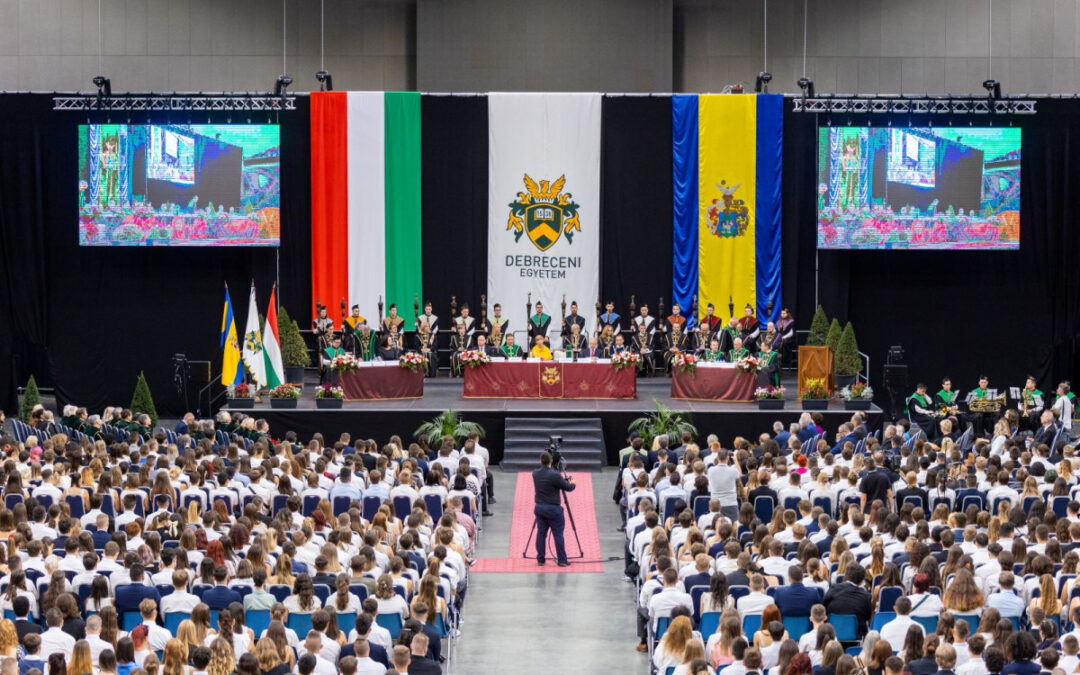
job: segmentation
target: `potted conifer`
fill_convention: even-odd
[[[284,376],[287,383],[302,386],[304,381],[304,369],[310,365],[311,361],[297,322],[291,319],[285,308],[281,307],[278,317],[278,329],[282,344],[280,345],[283,365],[285,370]]]
[[[862,367],[862,363],[857,344],[852,324],[849,322],[845,327],[838,341],[835,358],[836,370],[836,383],[838,387],[847,387],[853,383]]]

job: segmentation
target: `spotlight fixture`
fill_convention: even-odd
[[[112,97],[111,86],[111,80],[103,75],[100,75],[93,77],[92,82],[97,87],[99,96]]]
[[[797,84],[802,91],[804,98],[815,98],[815,90],[814,83],[810,78],[802,77],[797,82]]]
[[[283,97],[287,92],[287,87],[292,84],[293,80],[290,76],[283,74],[277,78],[274,88],[273,95],[277,97]]]
[[[332,75],[328,72],[324,70],[320,70],[315,75],[316,79],[320,82],[320,91],[333,91]]]
[[[771,72],[763,71],[757,75],[755,82],[755,92],[757,93],[768,92],[768,82],[770,82],[772,78]]]
[[[730,86],[730,92],[739,94],[743,93],[744,89],[743,84],[739,83],[740,84],[735,84]]]
[[[993,100],[999,100],[1002,98],[1000,82],[993,79],[987,79],[982,84],[983,88],[987,90],[989,98]]]

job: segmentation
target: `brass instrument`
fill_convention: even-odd
[[[1006,404],[1006,394],[1002,394],[994,399],[974,399],[969,402],[968,406],[971,413],[999,413]]]

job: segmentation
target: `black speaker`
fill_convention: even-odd
[[[908,369],[906,365],[884,365],[884,371],[883,382],[886,388],[902,391],[906,391],[907,387],[907,371]]]

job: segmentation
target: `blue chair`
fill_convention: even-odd
[[[190,618],[190,613],[184,612],[171,612],[164,615],[164,627],[168,630],[175,636],[179,625],[182,621]],[[259,636],[257,632],[255,636]]]
[[[763,523],[767,523],[771,521],[773,513],[775,509],[775,504],[772,498],[768,496],[762,495],[754,499],[754,508],[755,514]]]
[[[368,591],[367,587],[361,584],[349,585],[349,592],[354,595],[355,595],[360,599],[361,603],[368,597]]]
[[[5,507],[9,510],[13,510],[16,505],[24,501],[24,497],[20,494],[7,494],[4,499]]]
[[[856,645],[846,648],[844,652],[846,655],[855,656],[859,656],[862,651],[862,645]]]
[[[784,506],[785,510],[798,510],[798,505],[802,498],[795,496],[785,498],[784,502]]]
[[[695,522],[709,512],[709,507],[710,497],[706,495],[699,495],[694,499],[693,509]]]
[[[288,617],[287,624],[288,628],[292,629],[298,635],[306,635],[312,628],[311,613],[290,613]]]
[[[1067,496],[1058,496],[1052,498],[1051,502],[1052,510],[1058,518],[1063,518],[1067,517],[1067,510],[1068,504],[1071,498]]]
[[[829,617],[830,621],[835,631],[837,640],[843,642],[851,642],[859,640],[859,623],[856,615],[848,614],[834,614]]]
[[[399,495],[393,498],[393,506],[395,515],[400,521],[405,521],[411,513],[412,507],[412,503],[409,497],[405,495]]]
[[[441,497],[435,494],[428,494],[424,496],[424,503],[433,522],[438,523],[443,514],[443,507]]]
[[[337,516],[348,512],[352,502],[351,498],[347,496],[338,496],[333,499],[332,510],[335,516]]]
[[[247,626],[253,630],[257,640],[267,628],[271,622],[270,610],[249,610],[245,612],[245,618]]]
[[[979,614],[955,614],[954,618],[957,623],[961,620],[966,621],[972,634],[975,632],[979,624],[981,617]]]
[[[437,612],[432,626],[439,634],[441,637],[445,637],[449,636],[449,630],[443,618],[442,614]]]
[[[3,614],[3,618],[9,620],[13,622],[16,620],[16,616],[13,610],[4,610]]]
[[[154,586],[158,591],[160,596],[164,597],[173,593],[175,590],[173,586],[168,584],[161,584]]]
[[[332,592],[332,590],[328,585],[322,584],[315,584],[313,587],[314,593],[321,601],[324,606],[328,598]]]
[[[747,615],[743,621],[743,627],[744,635],[751,638],[761,627],[761,615]]]
[[[69,495],[65,497],[65,501],[69,506],[70,514],[72,518],[81,518],[85,513],[84,503],[81,497],[74,495]]]
[[[817,507],[821,507],[826,514],[835,515],[832,506],[832,500],[826,496],[819,496],[813,498],[812,506]]]
[[[882,587],[879,593],[878,608],[878,612],[889,612],[893,611],[895,601],[904,595],[904,589],[899,586],[890,586],[888,587]]]
[[[875,613],[870,626],[871,630],[880,631],[883,626],[890,621],[896,618],[897,615],[895,611],[880,611]]]
[[[749,586],[731,586],[729,589],[729,593],[732,598],[734,603],[737,603],[740,598],[749,595],[750,591]]]
[[[287,495],[274,495],[271,504],[271,515],[274,516],[282,509],[286,508],[288,497]]]
[[[121,629],[129,632],[142,623],[142,618],[140,612],[136,611],[124,611],[121,616]]]
[[[302,507],[302,514],[304,517],[308,517],[312,515],[319,504],[321,498],[317,495],[308,495],[303,498]]]
[[[376,615],[376,623],[386,629],[390,634],[392,639],[397,639],[402,627],[402,622],[401,615],[397,613],[380,613]],[[310,631],[310,619],[308,629]],[[307,630],[302,634],[306,634]]]
[[[705,641],[718,630],[720,618],[720,612],[708,612],[701,615],[700,628],[700,633]]]
[[[337,622],[339,629],[348,635],[349,632],[355,628],[355,626],[357,615],[355,612],[350,612],[346,613],[337,613]]]
[[[218,625],[219,614],[220,610],[210,609],[210,622],[212,627],[216,630],[218,630]]]
[[[698,585],[691,588],[689,591],[692,601],[693,607],[693,620],[695,625],[700,624],[700,617],[701,597],[710,590],[708,585]]]
[[[278,602],[284,602],[292,593],[292,589],[290,586],[283,584],[270,585],[267,591],[273,595]]]
[[[915,622],[923,626],[927,633],[933,633],[937,630],[938,616],[932,616],[930,617],[912,617]]]
[[[671,617],[658,617],[657,620],[654,635],[656,641],[659,642],[669,627],[671,622]]]
[[[373,519],[378,510],[382,504],[382,500],[377,496],[371,495],[373,496],[364,496],[362,503],[362,513],[363,519],[369,522]]]
[[[791,639],[797,641],[806,633],[810,631],[811,623],[809,617],[789,616],[791,617],[784,617],[782,621]]]

